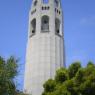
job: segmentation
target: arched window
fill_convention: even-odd
[[[43,3],[46,4],[50,1],[48,0],[43,0]]]
[[[49,30],[49,17],[45,15],[45,16],[42,17],[41,22],[41,30],[44,32],[48,32]]]
[[[55,30],[56,34],[60,34],[60,20],[56,18],[55,21]]]
[[[30,35],[31,37],[34,33],[35,35],[36,29],[36,19],[34,19],[31,21],[30,30]]]

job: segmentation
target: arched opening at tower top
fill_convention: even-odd
[[[45,32],[47,31],[48,33],[49,29],[49,16],[46,16],[46,15],[42,17],[41,22],[41,29],[44,33]]]
[[[43,3],[46,4],[50,1],[48,0],[43,0]]]
[[[55,20],[55,32],[58,34],[60,34],[60,21],[57,17]]]
[[[35,35],[36,29],[36,19],[34,19],[31,21],[30,30],[30,35],[31,37],[34,33]]]

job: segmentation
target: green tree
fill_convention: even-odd
[[[62,83],[67,80],[68,80],[68,73],[67,69],[63,68],[60,69],[56,71],[55,81],[58,83]]]
[[[84,68],[84,73],[83,80],[80,85],[80,91],[82,94],[83,95],[95,95],[95,65],[91,62],[88,63],[86,68]]]
[[[14,78],[17,74],[17,66],[18,68],[17,63],[18,62],[14,57],[10,57],[8,60],[4,60],[1,56],[0,59],[0,95],[7,95],[5,94],[9,95],[7,94],[11,95],[15,95],[16,91],[15,93],[16,87],[14,83]]]
[[[45,89],[43,90],[45,90],[43,94],[44,95],[49,92],[51,92],[55,91],[56,83],[54,80],[50,79],[48,81],[47,80],[43,86]]]
[[[81,66],[80,62],[76,62],[72,64],[71,64],[68,69],[69,78],[71,79],[71,78],[75,77],[75,76],[77,72],[81,67]]]
[[[0,95],[26,95],[24,94],[20,92],[20,93],[16,90],[16,86],[14,80],[14,79],[17,75],[18,73],[18,69],[17,71],[18,67],[18,60],[15,58],[11,56],[11,57],[6,60],[0,56]]]
[[[47,86],[44,86],[44,90],[43,95],[95,95],[95,66],[92,62],[88,62],[87,66],[86,67],[82,67],[80,63],[81,62],[76,62],[72,64],[71,64],[68,69],[62,68],[56,71],[55,79],[53,81],[55,85],[49,87],[49,91],[48,89],[46,92]],[[52,85],[51,81],[47,81],[45,84],[49,86],[50,85]]]

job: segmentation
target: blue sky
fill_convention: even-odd
[[[62,0],[62,6],[64,13],[64,28],[65,42],[66,62],[67,68],[72,62],[77,61],[81,61],[82,65],[84,66],[86,65],[88,61],[93,61],[95,64],[95,0]],[[28,15],[31,5],[32,0],[1,0],[0,3],[0,55],[6,58],[10,57],[9,56],[13,55],[18,58],[20,58],[20,65],[19,71],[20,69],[20,74],[17,78],[17,84],[18,88],[22,89],[23,85],[24,68],[25,60],[26,48],[28,29]]]

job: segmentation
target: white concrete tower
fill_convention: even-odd
[[[50,78],[54,78],[56,70],[59,68],[64,66],[65,65],[64,61],[65,61],[64,51],[64,47],[63,28],[63,18],[61,5],[61,1],[59,0],[33,0],[32,2],[32,6],[29,15],[29,24],[28,41],[27,48],[26,59],[25,72],[24,89],[25,93],[31,94],[34,95],[41,95],[41,94],[43,91],[43,83]]]

